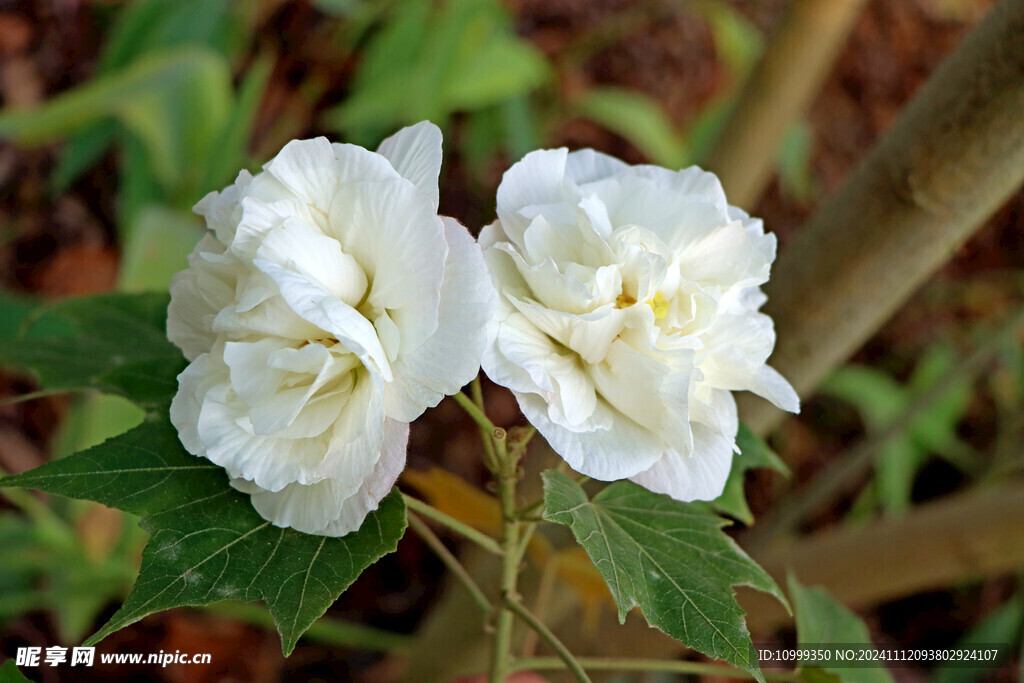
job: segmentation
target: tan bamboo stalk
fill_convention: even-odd
[[[751,209],[770,181],[781,141],[788,128],[805,113],[835,61],[866,0],[793,0],[761,59],[743,86],[739,98],[705,164],[720,177],[731,203]]]
[[[880,520],[861,527],[835,527],[792,542],[777,544],[754,556],[781,583],[790,569],[804,585],[824,585],[834,597],[852,608],[864,608],[896,598],[924,591],[944,588],[1020,570],[1024,562],[1024,487],[1019,482],[1003,487],[983,487],[916,507],[902,518]],[[790,619],[778,603],[746,591],[742,603],[747,612],[750,631],[766,633]]]
[[[1024,0],[1001,0],[934,74],[889,131],[838,192],[826,202],[779,257],[773,281],[765,287],[770,299],[765,311],[774,317],[779,341],[770,362],[786,376],[801,395],[807,396],[827,373],[860,346],[1024,181],[1024,26]],[[743,418],[758,432],[767,432],[781,415],[747,401]]]

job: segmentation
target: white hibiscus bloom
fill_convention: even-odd
[[[457,221],[437,215],[442,133],[425,121],[386,140],[375,153],[353,145],[332,144],[324,138],[291,142],[254,177],[243,171],[232,187],[206,197],[195,207],[211,229],[190,256],[190,268],[174,277],[167,332],[192,363],[179,377],[179,391],[171,405],[171,418],[186,449],[225,467],[235,488],[248,493],[259,514],[276,525],[336,537],[355,530],[388,492],[404,465],[409,423],[448,394],[456,392],[477,374],[495,298],[479,246]]]
[[[712,499],[721,494],[729,471],[738,425],[733,390],[751,390],[790,412],[798,410],[799,400],[790,385],[766,363],[776,341],[771,319],[757,311],[765,299],[758,286],[767,281],[776,248],[776,237],[764,233],[762,222],[729,205],[716,177],[695,167],[676,172],[653,166],[632,166],[590,149],[569,153],[564,149],[532,152],[506,172],[497,195],[498,220],[484,229],[479,239],[500,298],[483,366],[490,379],[513,390],[524,413],[573,469],[602,481],[628,478],[649,489],[683,501]]]

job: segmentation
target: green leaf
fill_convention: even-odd
[[[811,170],[811,156],[813,152],[813,133],[809,125],[801,122],[793,125],[788,129],[781,143],[778,154],[778,169],[781,188],[787,194],[801,201],[808,201],[816,189]]]
[[[329,124],[345,132],[348,138],[369,145],[394,126],[430,119],[443,128],[452,112],[481,110],[522,95],[544,84],[550,78],[550,70],[545,59],[535,47],[515,34],[507,11],[496,0],[446,0],[437,4],[421,0],[404,0],[365,47],[349,99],[327,114]]]
[[[910,508],[913,483],[921,467],[933,455],[939,455],[965,471],[977,470],[977,459],[972,449],[959,439],[956,427],[970,399],[972,389],[970,382],[953,382],[938,395],[930,397],[931,405],[907,424],[880,449],[876,458],[876,476],[873,483],[879,504],[889,514],[903,514]],[[822,385],[821,390],[854,405],[862,415],[869,432],[876,433],[883,431],[926,395],[933,391],[957,367],[955,354],[941,344],[929,348],[916,366],[908,384],[904,387],[888,375],[874,368],[850,365],[839,369]]]
[[[545,495],[544,519],[569,526],[608,585],[619,610],[620,621],[635,605],[640,607],[649,623],[692,648],[750,672],[759,682],[764,680],[752,649],[742,610],[736,602],[733,586],[746,585],[773,595],[785,604],[785,598],[773,580],[720,529],[727,523],[702,504],[678,502],[629,482],[616,482],[590,500],[584,490],[570,478],[556,471],[543,472]]]
[[[151,414],[141,426],[89,450],[0,481],[2,487],[16,486],[36,488],[55,494],[92,500],[142,516],[141,524],[150,534],[140,573],[131,594],[110,621],[86,642],[93,645],[112,633],[154,612],[181,606],[199,606],[226,599],[265,600],[281,635],[284,654],[289,654],[302,634],[370,564],[396,548],[406,526],[404,502],[396,490],[386,497],[359,530],[339,539],[305,534],[273,526],[256,513],[247,496],[230,488],[224,469],[184,451],[166,414]]]
[[[972,646],[1005,643],[1011,644],[1011,648],[1024,637],[1024,597],[1017,595],[987,615],[967,632],[956,644],[956,648],[967,648]],[[951,663],[937,665],[932,675],[932,683],[970,683],[985,679],[986,675],[992,673],[992,662],[984,668],[965,667],[960,663]]]
[[[31,683],[20,671],[15,664],[14,660],[9,659],[0,666],[0,683]]]
[[[748,470],[761,467],[770,468],[789,477],[789,470],[786,465],[765,441],[749,430],[745,425],[741,424],[736,440],[741,454],[733,457],[731,469],[722,494],[718,498],[711,502],[711,506],[718,512],[732,517],[749,526],[755,521],[747,503],[744,490],[745,474]]]
[[[228,0],[141,0],[126,5],[118,11],[116,23],[105,39],[94,78],[117,73],[147,55],[183,46],[202,46],[229,56],[238,42],[238,23]],[[114,121],[106,120],[92,125],[70,138],[50,180],[51,194],[58,197],[83,172],[95,163],[109,148],[114,139],[116,129]]]
[[[145,407],[154,407],[168,403],[177,390],[176,376],[184,369],[186,362],[180,351],[166,338],[165,327],[169,297],[165,294],[105,295],[66,300],[46,307],[16,339],[0,339],[0,361],[32,370],[45,388],[66,390],[91,389],[123,396]],[[53,330],[62,328],[67,332],[55,335]]]
[[[612,132],[622,136],[635,146],[653,162],[669,168],[677,169],[687,164],[689,157],[685,142],[662,109],[659,103],[643,93],[611,87],[602,87],[589,90],[575,107],[579,114],[600,124]]]
[[[798,644],[811,646],[829,644],[854,644],[870,646],[872,642],[868,629],[859,617],[831,597],[822,587],[804,587],[791,575],[787,582],[795,613]],[[836,666],[808,667],[809,674],[805,679],[823,680],[814,670],[818,670],[834,676],[833,680],[849,683],[894,683],[891,675],[886,668],[860,668]]]

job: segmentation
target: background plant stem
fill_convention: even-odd
[[[751,680],[752,676],[745,672],[728,666],[697,662],[633,658],[614,658],[580,657],[575,660],[585,669],[600,671],[663,672],[725,677]],[[566,664],[557,657],[530,657],[517,660],[515,666],[516,670],[549,670],[566,668]],[[767,681],[800,681],[800,677],[794,673],[762,671]]]
[[[706,167],[717,174],[722,182],[731,203],[746,208],[752,208],[770,181],[782,140],[788,128],[802,117],[829,72],[866,0],[794,0],[757,65],[746,81],[729,117],[706,162]]]
[[[1024,181],[1024,8],[1024,0],[1000,0],[933,75],[870,154],[780,254],[772,281],[764,287],[769,299],[764,311],[773,317],[779,340],[770,362],[806,397],[828,372],[858,348]],[[756,433],[767,433],[783,415],[765,402],[741,399],[741,416]]]
[[[887,428],[834,459],[820,472],[798,490],[787,495],[765,516],[740,538],[741,543],[748,552],[755,554],[769,543],[773,537],[791,531],[801,522],[848,491],[849,487],[859,485],[863,474],[870,469],[877,453],[895,438],[906,432],[907,428],[946,394],[951,386],[973,380],[999,352],[1024,323],[1024,309],[1011,316],[986,338],[985,342],[959,364],[951,369],[924,395],[910,404],[903,414],[896,416]]]
[[[460,581],[483,612],[489,614],[493,608],[486,596],[459,561],[425,523],[414,514],[410,513],[408,517],[410,528],[420,537],[445,565],[448,570]]]
[[[443,512],[407,494],[403,494],[404,501],[409,508],[433,520],[450,528],[485,549],[495,554],[502,554],[502,549],[494,539],[471,527]]]

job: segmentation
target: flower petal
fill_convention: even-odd
[[[423,121],[412,126],[404,128],[382,142],[377,151],[386,158],[400,175],[411,182],[429,198],[436,213],[439,202],[438,183],[442,159],[442,134],[439,128],[428,121]]]
[[[403,421],[413,421],[428,407],[436,406],[444,396],[455,393],[476,376],[480,368],[480,359],[487,344],[486,324],[493,314],[497,299],[486,268],[481,250],[465,228],[453,219],[445,218],[444,224],[448,250],[440,299],[437,330],[420,346],[403,351],[393,366],[395,379],[384,388],[385,411],[388,416]]]
[[[629,478],[634,482],[654,492],[666,494],[675,499],[686,502],[697,500],[713,500],[721,495],[730,471],[734,444],[733,440],[701,424],[695,424],[693,428],[694,444],[692,453],[668,452],[648,469]]]
[[[255,508],[263,518],[280,527],[290,527],[306,533],[337,537],[343,536],[359,528],[369,513],[375,509],[391,489],[404,466],[409,425],[389,420],[385,425],[385,438],[380,458],[372,473],[363,480],[358,490],[352,492],[335,480],[326,479],[310,485],[292,484],[277,492],[265,490],[244,479],[232,479],[231,485],[250,496]]]

